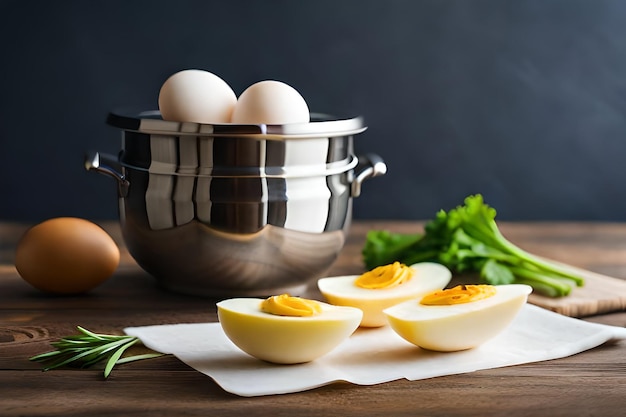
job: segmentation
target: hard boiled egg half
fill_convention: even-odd
[[[361,310],[349,307],[335,306],[313,300],[282,294],[265,299],[251,298],[234,298],[221,301],[217,303],[219,321],[227,337],[238,347],[249,355],[268,362],[283,364],[291,364],[308,362],[318,358],[331,351],[347,338],[358,328],[362,315]]]
[[[415,299],[429,292],[441,289],[447,286],[452,276],[450,270],[441,264],[427,262],[419,263],[407,266],[395,261],[395,263],[378,267],[361,275],[355,275],[323,278],[318,281],[318,288],[327,301],[331,304],[339,306],[349,306],[358,308],[363,311],[363,316],[360,326],[365,327],[380,327],[387,324],[387,319],[382,310],[407,300]]]
[[[529,285],[511,284],[498,286],[484,285],[460,285],[453,288],[433,292],[418,300],[410,300],[384,310],[392,329],[407,341],[422,348],[435,351],[457,351],[473,348],[496,336],[511,323],[527,300],[532,289]]]

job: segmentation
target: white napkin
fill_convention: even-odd
[[[415,380],[566,357],[600,345],[611,340],[626,339],[626,328],[597,324],[563,316],[528,304],[509,327],[497,337],[474,349],[448,353],[432,352],[418,348],[396,335],[388,326],[374,329],[359,329],[347,340],[327,355],[309,363],[294,365],[275,365],[258,360],[240,351],[224,334],[219,323],[163,325],[126,328],[126,334],[138,337],[147,347],[159,352],[172,354],[188,365],[214,379],[224,390],[242,396],[256,396],[299,392],[339,381],[345,381],[361,385],[377,384],[403,378]]]

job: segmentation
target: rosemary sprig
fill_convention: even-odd
[[[140,360],[158,357],[165,354],[157,352],[141,354],[122,358],[123,353],[131,346],[142,343],[137,337],[125,335],[107,335],[94,333],[80,326],[76,326],[80,334],[65,337],[50,344],[57,349],[31,357],[30,360],[40,362],[46,365],[42,370],[46,371],[69,365],[78,366],[82,368],[86,368],[105,360],[104,376],[106,380],[115,365]]]

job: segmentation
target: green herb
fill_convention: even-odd
[[[373,230],[368,233],[362,252],[365,265],[368,269],[398,261],[409,265],[424,261],[438,262],[459,273],[479,272],[481,281],[494,285],[516,283],[523,283],[532,286],[535,291],[553,297],[563,296],[569,294],[573,286],[581,286],[585,283],[583,278],[560,266],[531,254],[514,245],[503,236],[495,222],[496,210],[484,203],[482,195],[478,194],[467,197],[463,206],[459,206],[447,212],[441,209],[424,227],[424,233],[412,234],[393,233],[385,230]]]
[[[162,356],[164,354],[156,352],[136,355],[122,358],[123,353],[130,347],[142,343],[136,336],[126,336],[97,334],[78,326],[80,334],[66,337],[50,344],[57,349],[31,357],[30,360],[44,363],[46,365],[43,370],[45,371],[65,366],[75,366],[86,368],[106,360],[104,371],[104,378],[108,377],[115,365],[134,361]]]

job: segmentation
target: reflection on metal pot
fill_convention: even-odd
[[[360,192],[361,183],[367,178],[384,174],[387,166],[375,155],[357,158],[353,150],[353,135],[365,129],[360,118],[340,120],[326,119],[300,126],[246,126],[230,125],[214,126],[161,121],[153,112],[147,117],[112,114],[108,122],[123,130],[122,149],[118,157],[108,158],[93,153],[86,160],[86,167],[114,176],[119,181],[120,219],[125,242],[133,258],[165,287],[178,292],[216,297],[229,296],[266,295],[303,290],[312,279],[321,276],[335,260],[343,245],[352,214],[352,198]]]

